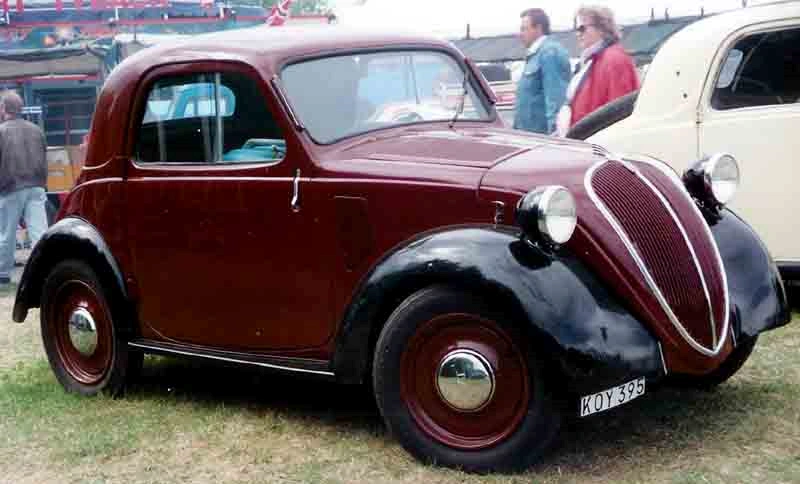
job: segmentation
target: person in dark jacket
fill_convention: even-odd
[[[47,146],[43,131],[36,125],[20,118],[23,106],[23,102],[19,95],[11,90],[0,94],[0,284],[9,284],[15,260],[16,232],[20,218],[24,217],[27,229],[32,245],[36,244],[47,228],[46,203],[47,162],[46,157]]]
[[[568,86],[565,104],[558,116],[557,127],[557,135],[565,136],[569,128],[593,111],[614,100],[639,88],[640,81],[633,61],[620,44],[620,33],[611,10],[605,7],[590,6],[579,8],[576,18],[578,25],[576,31],[579,45],[583,49],[578,70]]]
[[[523,11],[521,17],[520,38],[527,51],[526,62],[523,74],[518,82],[516,100],[516,112],[513,128],[544,134],[554,133],[556,117],[564,101],[567,86],[570,76],[570,65],[567,51],[556,41],[548,37],[550,33],[550,21],[545,12],[537,7]]]

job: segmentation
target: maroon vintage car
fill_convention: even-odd
[[[543,453],[557,433],[561,415],[587,416],[632,400],[660,382],[712,387],[733,375],[750,355],[759,333],[789,322],[784,291],[772,260],[749,226],[723,206],[739,183],[736,161],[725,154],[702,160],[681,178],[657,160],[614,157],[599,147],[502,129],[489,88],[475,67],[447,42],[411,36],[346,31],[335,29],[251,29],[200,37],[180,45],[152,47],[131,57],[111,73],[99,97],[85,167],[58,218],[31,255],[19,287],[13,317],[21,323],[31,307],[40,307],[43,340],[53,371],[67,391],[119,394],[139,369],[145,352],[219,360],[355,384],[371,381],[385,422],[404,447],[420,459],[474,471],[524,468]]]

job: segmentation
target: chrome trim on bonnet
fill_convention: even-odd
[[[716,356],[723,348],[729,327],[729,301],[727,280],[724,268],[716,243],[705,221],[696,206],[691,202],[697,215],[703,222],[706,234],[710,238],[723,280],[724,312],[723,329],[721,337],[717,340],[713,307],[708,290],[704,273],[701,268],[692,244],[683,226],[672,208],[664,197],[649,180],[645,177],[631,164],[623,161],[617,161],[635,175],[654,193],[673,219],[683,238],[690,252],[696,269],[700,278],[709,307],[714,347],[710,349],[695,341],[674,313],[637,250],[617,219],[599,198],[591,186],[591,181],[595,172],[609,160],[604,160],[593,165],[587,170],[584,180],[584,186],[589,197],[620,238],[642,274],[647,284],[670,321],[684,339],[697,351],[707,356]],[[681,188],[682,194],[685,189]]]

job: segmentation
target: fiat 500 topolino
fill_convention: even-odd
[[[84,170],[53,225],[33,251],[18,288],[13,319],[22,323],[31,307],[39,307],[45,349],[56,377],[68,391],[119,394],[139,369],[145,353],[198,357],[354,384],[372,381],[378,406],[390,430],[407,450],[422,460],[479,471],[524,468],[543,453],[557,433],[562,414],[588,416],[633,400],[662,380],[712,387],[733,375],[750,355],[759,333],[789,322],[783,287],[773,262],[752,228],[723,206],[738,184],[735,159],[723,154],[700,161],[683,178],[656,160],[613,158],[599,146],[505,130],[495,111],[489,88],[473,64],[446,42],[413,36],[318,29],[248,29],[199,37],[184,44],[145,49],[120,64],[108,78],[99,97]],[[435,94],[438,77],[462,79],[463,94],[455,103]],[[190,107],[168,108],[188,91],[205,93]],[[395,109],[403,102],[427,104],[412,117]]]

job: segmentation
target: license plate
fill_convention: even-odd
[[[645,378],[642,377],[600,392],[582,397],[580,405],[580,415],[583,417],[613,408],[628,402],[645,394]]]

